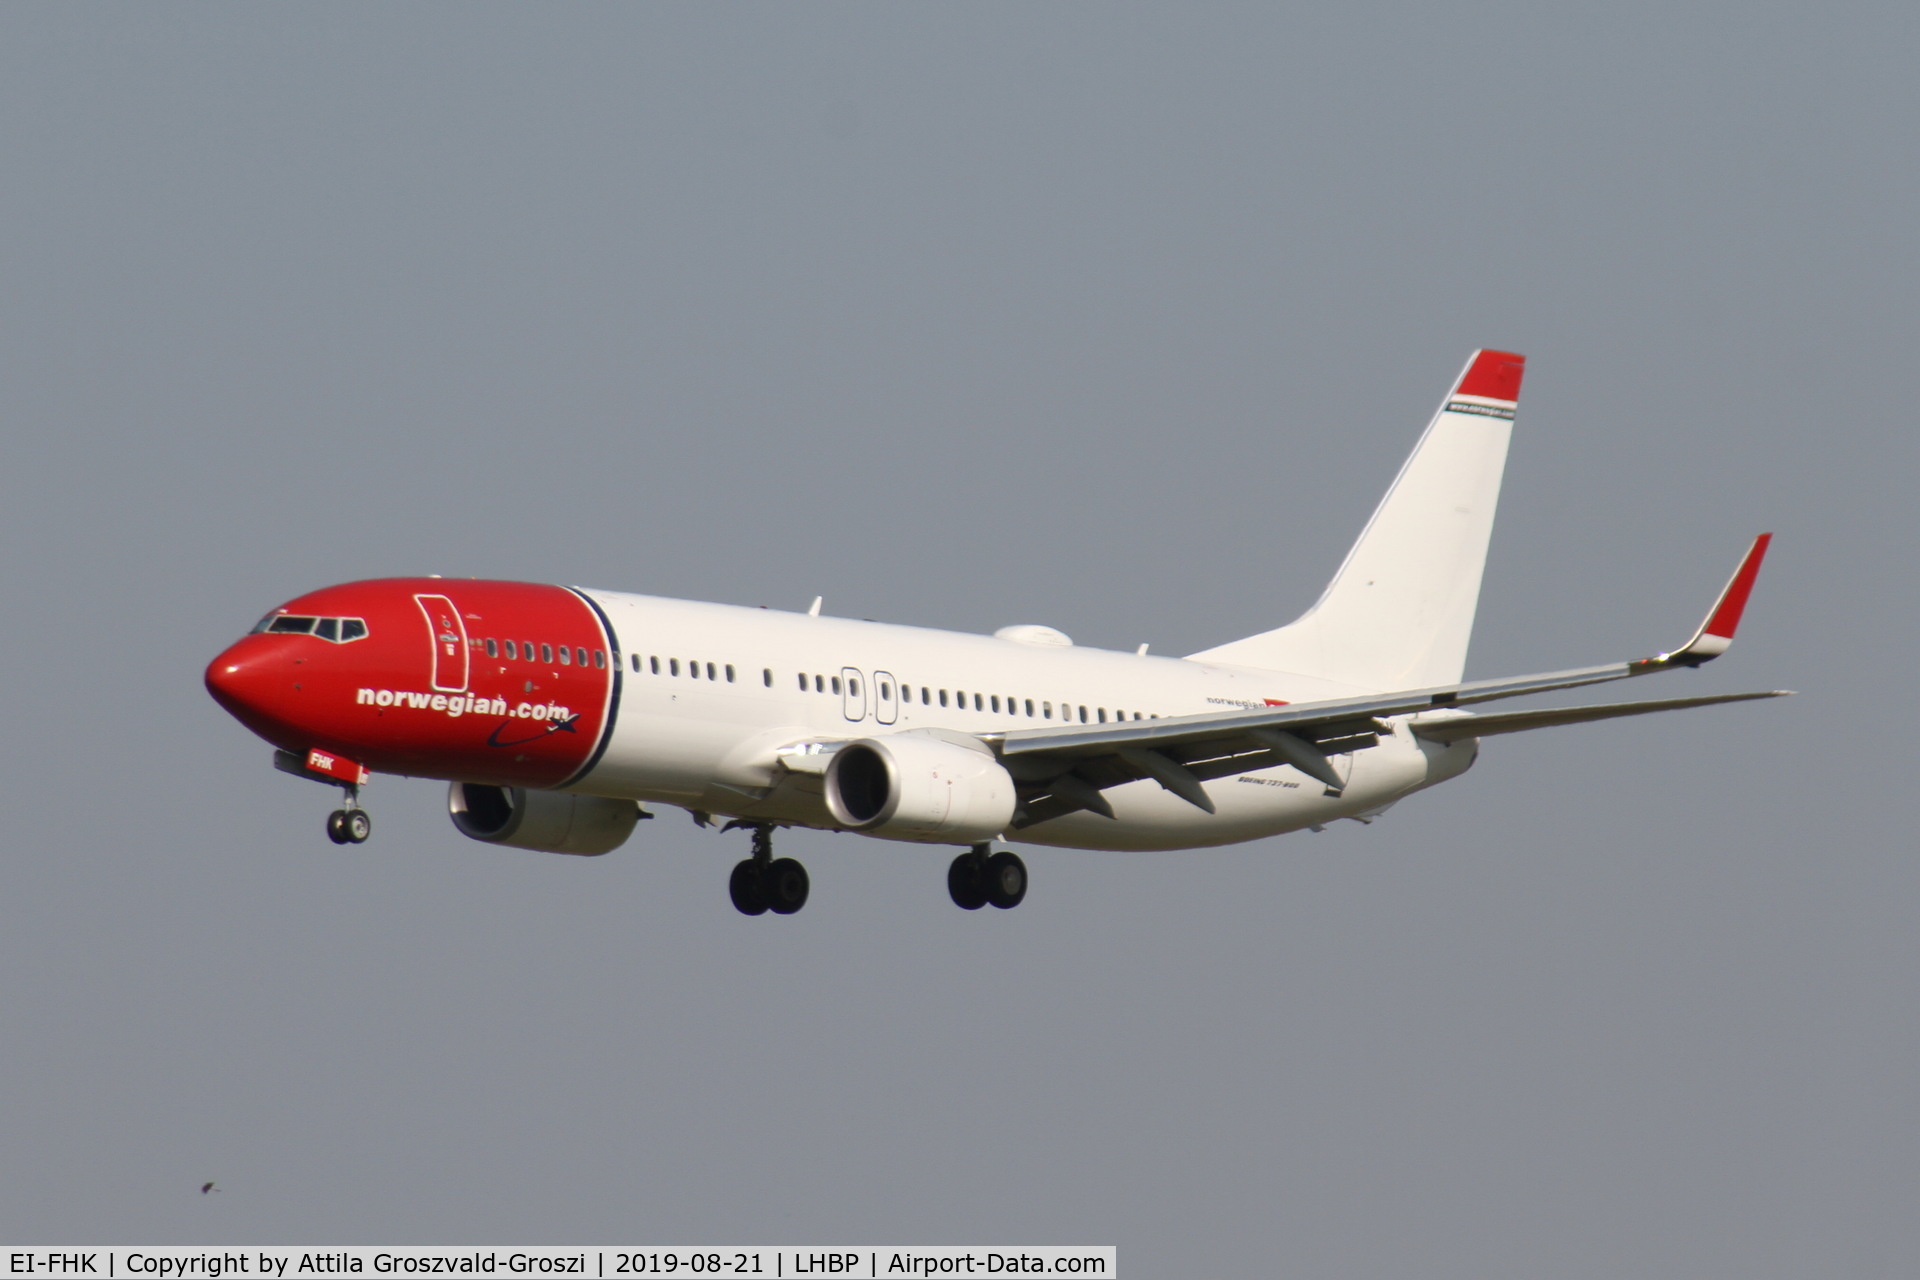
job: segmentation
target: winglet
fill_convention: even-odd
[[[1771,540],[1771,533],[1763,533],[1757,536],[1731,578],[1691,640],[1678,651],[1649,660],[1658,665],[1698,666],[1726,652],[1731,644]]]

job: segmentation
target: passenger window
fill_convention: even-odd
[[[731,664],[727,664],[724,668],[727,682],[731,683],[735,682],[735,667]]]
[[[998,695],[992,695],[990,699],[991,710],[997,714],[1000,710],[1000,699]]]
[[[800,692],[807,692],[809,688],[808,676],[804,673],[798,673],[798,681]]]
[[[632,670],[635,674],[643,674],[643,667],[641,655],[635,654],[630,655],[630,662]]]
[[[298,634],[311,634],[317,619],[311,617],[283,616],[275,617],[268,630],[273,633]]]
[[[773,686],[773,674],[770,668],[768,669],[763,669],[763,683],[765,687],[770,688]]]
[[[680,675],[680,661],[676,658],[669,658],[669,671],[671,675],[676,677]]]
[[[1027,699],[1024,705],[1025,715],[1030,718],[1034,716],[1035,713],[1033,700]]]
[[[892,699],[893,695],[892,688],[884,680],[880,688],[880,697],[883,702]]]
[[[356,618],[343,618],[341,622],[341,630],[340,637],[342,643],[362,638],[369,633],[363,620]]]
[[[582,647],[575,649],[576,661],[578,665],[585,667],[588,662],[588,654],[586,648]]]
[[[943,689],[939,691],[939,705],[944,708],[948,706],[948,692]]]
[[[649,665],[650,673],[656,675],[661,673],[661,669],[660,660],[656,654],[649,657]]]
[[[813,678],[814,690],[817,694],[825,692],[825,682],[823,677],[816,673]]]
[[[571,649],[567,646],[563,645],[559,647],[559,661],[561,665],[571,665]]]
[[[967,696],[963,689],[955,692],[955,704],[958,709],[966,710],[967,702]]]
[[[855,679],[849,678],[848,683],[848,691],[850,696],[856,697],[860,696],[859,680]]]
[[[331,642],[337,642],[339,620],[335,618],[323,618],[318,620],[315,631],[320,637]]]
[[[831,678],[830,684],[832,691],[836,696],[842,694],[842,683],[840,678],[836,676]]]
[[[922,705],[931,705],[931,695],[930,691],[927,687],[923,686],[920,694]]]
[[[1080,705],[1078,709],[1080,723],[1088,723],[1088,708],[1084,705]]]
[[[604,669],[606,665],[606,656],[604,651],[600,649],[593,650],[594,660],[594,666],[598,669]]]
[[[708,680],[714,680],[717,678],[716,665],[709,661],[706,665],[706,675]]]
[[[1107,723],[1107,714],[1105,708],[1097,708],[1097,714],[1099,723]]]
[[[553,662],[553,653],[551,645],[545,644],[540,646],[543,663],[550,664]]]
[[[976,692],[973,696],[974,710],[981,711],[985,709],[982,695]]]
[[[493,658],[498,656],[496,641],[492,638],[485,639],[485,649],[488,657]]]
[[[1044,719],[1051,719],[1053,714],[1053,710],[1051,702],[1047,701],[1042,701],[1042,714]]]

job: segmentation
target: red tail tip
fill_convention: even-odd
[[[1517,401],[1524,373],[1525,357],[1519,354],[1492,350],[1480,350],[1461,379],[1456,394],[1466,395],[1513,402]]]

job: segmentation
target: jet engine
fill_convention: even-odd
[[[832,755],[825,774],[825,800],[835,819],[845,827],[879,837],[939,843],[973,844],[1000,835],[1011,821],[1016,805],[1015,782],[998,760],[982,746],[969,745],[934,737],[908,733],[849,742]]]
[[[448,807],[454,825],[464,835],[479,841],[538,851],[590,856],[604,854],[621,845],[632,832],[640,812],[634,801],[455,781],[449,786]]]

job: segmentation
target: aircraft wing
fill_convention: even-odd
[[[1674,651],[1605,666],[1251,710],[1096,725],[1070,725],[983,735],[1020,786],[1023,812],[1014,825],[1023,827],[1084,808],[1111,818],[1112,810],[1100,793],[1109,787],[1149,777],[1206,812],[1215,810],[1201,783],[1217,778],[1290,764],[1335,792],[1345,785],[1328,757],[1375,746],[1389,718],[1619,680],[1712,661],[1729,647],[1772,535],[1758,536],[1690,641]],[[1421,724],[1415,731],[1445,742],[1475,735],[1481,722],[1493,733],[1777,695],[1769,692],[1483,717],[1450,717]]]
[[[1443,743],[1561,725],[1581,723],[1672,710],[1786,696],[1793,691],[1773,690],[1638,702],[1541,709],[1492,715],[1462,716],[1428,721],[1414,720],[1413,731],[1417,737]]]

